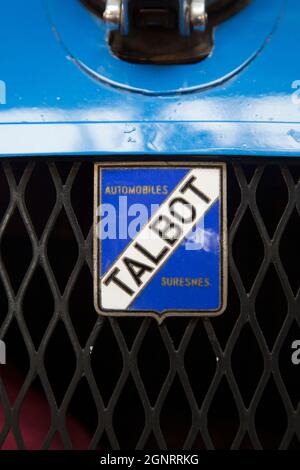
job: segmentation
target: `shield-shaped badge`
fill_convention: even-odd
[[[227,293],[227,242],[226,219],[226,166],[221,163],[210,163],[177,164],[168,162],[164,164],[143,164],[139,163],[125,164],[95,164],[95,171],[94,273],[95,289],[95,307],[100,314],[110,316],[153,316],[160,322],[168,316],[211,316],[220,314],[225,310]]]

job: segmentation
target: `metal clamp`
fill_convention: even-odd
[[[179,31],[182,36],[189,36],[192,28],[198,31],[205,31],[207,19],[206,6],[206,0],[178,0],[179,22]],[[128,0],[106,0],[106,5],[103,18],[107,25],[108,29],[113,30],[120,30],[121,34],[128,35],[129,29]]]

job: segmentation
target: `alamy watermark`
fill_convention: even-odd
[[[2,80],[0,80],[0,105],[5,105],[6,103],[6,83]]]
[[[300,105],[300,80],[295,80],[292,84],[291,86],[293,90],[295,90],[292,94],[291,98],[294,105]]]
[[[111,240],[134,240],[141,230],[154,215],[159,208],[159,204],[151,204],[150,208],[147,205],[140,203],[129,204],[127,196],[119,196],[117,207],[109,203],[104,203],[99,206],[97,212],[100,221],[97,225],[97,237],[102,240],[110,239]],[[219,249],[219,234],[214,231],[210,228],[205,228],[205,216],[201,221],[194,227],[186,238],[184,244],[186,251],[203,250],[209,252],[217,253]],[[177,203],[173,207],[173,214],[183,222],[190,222],[194,214],[194,208],[189,204],[184,204],[177,198]],[[162,232],[161,237],[167,239],[171,236],[176,238],[176,234],[179,236],[180,232],[175,223],[170,223],[168,227],[165,222]],[[156,238],[156,234],[149,231],[148,236],[152,235],[154,241]]]
[[[6,346],[4,342],[5,341],[0,340],[0,364],[5,365],[6,363]]]
[[[292,359],[292,363],[295,365],[299,365],[300,363],[300,340],[295,340],[292,344],[291,348],[292,348],[293,351],[291,359]]]

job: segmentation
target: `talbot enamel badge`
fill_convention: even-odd
[[[94,273],[95,289],[95,307],[100,314],[110,316],[153,316],[160,322],[168,316],[189,316],[220,315],[226,307],[227,287],[226,187],[226,168],[224,164],[217,163],[173,164],[141,164],[95,164],[95,171]]]

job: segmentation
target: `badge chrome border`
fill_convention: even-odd
[[[147,317],[154,318],[160,325],[166,318],[175,317],[187,317],[191,318],[208,317],[216,317],[221,315],[227,309],[228,285],[228,244],[227,221],[227,166],[225,162],[177,162],[173,161],[167,162],[134,162],[108,162],[94,163],[94,203],[93,226],[93,255],[94,299],[94,306],[97,313],[102,316],[109,317],[127,317],[142,318]],[[220,275],[221,305],[219,309],[203,311],[199,310],[165,310],[159,314],[152,310],[146,310],[140,311],[134,310],[130,311],[126,310],[112,310],[101,308],[101,297],[98,267],[101,260],[101,241],[97,236],[97,209],[99,205],[101,193],[101,182],[99,182],[99,170],[106,168],[125,168],[138,168],[142,167],[155,168],[182,168],[186,167],[197,168],[201,167],[206,168],[216,168],[221,169],[221,215],[220,219],[221,227],[221,236]]]

